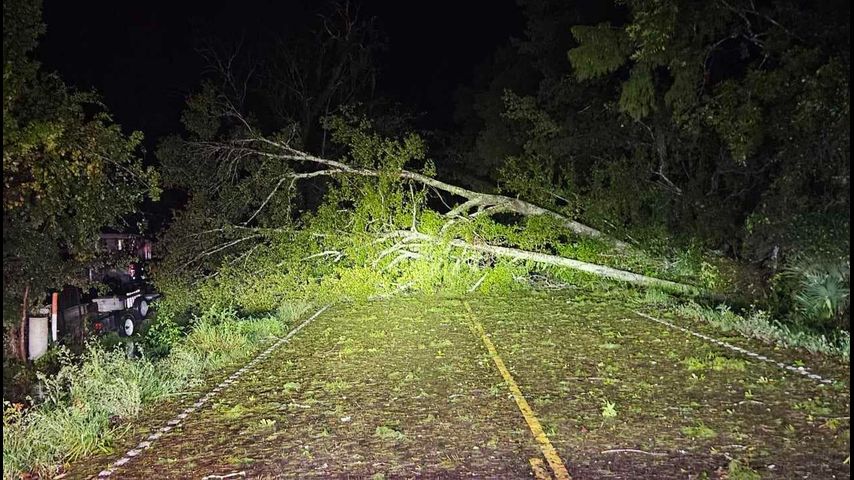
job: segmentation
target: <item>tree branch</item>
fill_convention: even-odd
[[[701,293],[701,289],[697,287],[616,269],[609,267],[557,256],[513,248],[497,246],[486,244],[472,244],[459,239],[455,239],[448,242],[451,246],[491,254],[563,267],[585,272],[601,277],[649,287],[660,287],[675,291],[691,293]],[[440,243],[442,239],[417,232],[399,230],[395,233],[402,239],[413,239]]]
[[[629,245],[613,238],[596,229],[575,221],[561,214],[522,200],[501,195],[476,192],[421,174],[406,170],[401,170],[396,174],[399,178],[413,181],[468,199],[464,204],[488,207],[496,205],[504,205],[503,210],[526,216],[547,215],[559,220],[564,227],[576,234],[584,236],[612,241],[618,249],[627,249]],[[197,143],[199,147],[211,153],[219,153],[238,150],[269,158],[315,164],[333,168],[317,175],[340,173],[379,177],[381,172],[371,169],[350,166],[342,162],[315,156],[293,148],[286,144],[261,137],[245,139],[237,144]],[[282,153],[276,153],[245,146],[244,144],[253,142],[273,147]]]

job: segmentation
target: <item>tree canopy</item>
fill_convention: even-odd
[[[554,0],[520,1],[528,19],[526,38],[518,40],[511,52],[500,52],[474,96],[474,109],[460,103],[461,120],[475,130],[476,142],[469,143],[470,163],[476,165],[489,156],[501,167],[497,179],[506,190],[581,214],[596,225],[618,231],[661,229],[662,235],[686,235],[745,260],[762,260],[776,247],[793,256],[816,245],[807,234],[823,236],[822,245],[840,255],[847,241],[850,121],[849,94],[850,45],[846,4],[839,2],[804,5],[798,2],[691,2],[629,1],[583,9]],[[507,83],[507,72],[532,68],[540,81],[534,87],[520,79]]]
[[[28,288],[31,293],[30,299],[39,298],[45,288],[60,288],[64,283],[76,283],[80,268],[93,258],[99,234],[104,227],[119,227],[122,216],[133,212],[145,195],[158,196],[158,177],[152,168],[143,166],[139,151],[142,133],[125,134],[110,116],[95,94],[75,91],[67,87],[57,75],[42,71],[31,55],[43,30],[40,2],[11,1],[4,3],[3,84],[3,193],[4,223],[3,228],[4,326],[19,317],[24,290]]]

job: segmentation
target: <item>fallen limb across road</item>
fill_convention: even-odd
[[[316,156],[293,147],[286,142],[266,138],[253,134],[248,137],[224,142],[189,142],[188,145],[200,155],[226,167],[225,171],[234,171],[236,163],[247,157],[257,157],[282,162],[286,166],[279,177],[271,179],[274,186],[264,197],[264,202],[241,224],[245,229],[254,220],[286,182],[290,181],[292,187],[298,179],[321,177],[362,177],[395,180],[409,184],[411,194],[413,185],[420,185],[437,193],[444,204],[441,193],[451,194],[457,204],[453,206],[445,203],[448,211],[441,213],[444,223],[440,232],[462,221],[473,221],[480,217],[506,213],[529,217],[541,216],[556,219],[561,227],[578,236],[603,240],[617,250],[624,251],[632,248],[629,244],[620,241],[601,231],[554,211],[520,199],[498,194],[478,192],[445,182],[431,176],[402,168],[403,164],[387,169],[370,166],[372,162],[349,162],[345,159],[338,160]],[[698,287],[560,256],[505,246],[469,242],[456,238],[446,242],[443,235],[430,236],[416,231],[418,204],[412,206],[412,230],[394,232],[385,235],[378,233],[380,240],[395,237],[407,243],[411,241],[428,241],[432,243],[445,243],[463,249],[577,270],[600,277],[636,285],[662,288],[670,291],[692,295],[703,295],[707,293]],[[412,250],[415,245],[395,245],[381,253],[374,263],[375,267],[385,255],[396,254],[391,265],[421,256]],[[401,227],[383,218],[386,228],[396,229]],[[313,171],[296,171],[297,164],[299,169],[319,168]]]
[[[563,267],[585,272],[605,278],[642,286],[663,288],[683,293],[696,294],[704,293],[701,289],[695,286],[665,280],[600,265],[553,255],[506,247],[484,244],[473,244],[460,239],[454,239],[447,242],[452,246],[485,253]],[[394,236],[407,241],[428,241],[437,243],[443,239],[415,231],[405,230],[395,231]]]

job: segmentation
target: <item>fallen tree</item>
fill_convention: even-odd
[[[172,138],[157,151],[169,179],[190,194],[187,206],[178,214],[160,243],[164,256],[158,267],[158,287],[178,298],[232,302],[248,311],[266,311],[279,305],[282,298],[331,299],[381,298],[405,290],[427,293],[505,292],[518,287],[519,279],[547,272],[554,281],[586,282],[585,276],[695,295],[711,285],[706,263],[684,253],[674,263],[629,245],[562,213],[512,196],[474,191],[437,178],[423,141],[415,134],[393,137],[378,135],[368,121],[349,118],[330,121],[329,127],[338,152],[332,157],[302,151],[287,131],[269,137],[258,134],[235,112],[238,123],[231,131],[206,138]]]
[[[275,180],[274,185],[261,203],[248,218],[233,227],[257,233],[257,229],[247,226],[258,217],[285,184],[289,183],[287,190],[291,191],[298,180],[320,177],[339,177],[344,176],[395,179],[420,185],[426,189],[431,189],[441,197],[440,191],[463,199],[452,206],[442,199],[449,210],[442,215],[446,222],[441,231],[456,222],[507,212],[527,217],[546,216],[556,220],[564,228],[578,236],[607,241],[619,252],[627,251],[629,245],[613,238],[598,230],[553,211],[520,199],[502,195],[477,192],[445,182],[424,174],[402,168],[383,169],[367,167],[313,155],[292,147],[286,142],[273,140],[259,136],[220,142],[190,142],[191,147],[199,154],[227,164],[249,157],[277,160],[290,165],[299,165],[300,171],[290,169]],[[702,292],[698,287],[566,257],[508,246],[468,242],[462,239],[435,236],[420,232],[416,228],[415,212],[413,211],[411,230],[399,230],[390,225],[376,235],[381,240],[396,238],[403,243],[416,242],[447,243],[454,247],[495,256],[523,260],[575,270],[604,278],[641,286],[664,288],[673,291],[694,294]],[[418,253],[402,249],[399,244],[380,253],[373,265],[389,253],[397,251],[398,255],[392,262],[391,267],[407,259],[419,258]],[[225,171],[233,170],[234,166],[226,165]],[[230,245],[243,239],[238,239],[225,245]],[[309,257],[323,256],[323,252]],[[342,258],[336,250],[337,259]]]
[[[464,202],[451,209],[445,216],[452,217],[488,215],[506,212],[525,216],[546,215],[559,220],[564,227],[575,234],[593,238],[609,240],[618,249],[630,248],[628,244],[613,238],[597,229],[571,219],[559,213],[520,199],[498,194],[491,194],[478,192],[444,182],[435,178],[401,168],[396,174],[402,180],[409,180],[437,190],[464,198]],[[194,144],[199,151],[207,155],[219,155],[231,159],[238,159],[244,155],[253,155],[290,162],[313,164],[320,166],[321,170],[299,173],[290,173],[281,177],[260,207],[245,223],[252,221],[287,180],[295,181],[299,179],[343,174],[378,177],[387,173],[374,169],[354,167],[340,161],[319,157],[296,149],[283,142],[276,141],[261,137],[255,137],[226,143],[218,142],[199,142]],[[268,148],[258,148],[254,145],[265,146]],[[472,213],[468,213],[473,209],[477,210]]]

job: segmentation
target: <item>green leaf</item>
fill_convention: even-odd
[[[631,44],[628,36],[623,30],[613,27],[606,23],[602,23],[596,26],[575,26],[571,28],[571,32],[580,45],[568,51],[568,57],[575,71],[576,78],[583,80],[601,77],[616,70],[626,62],[632,50]]]

